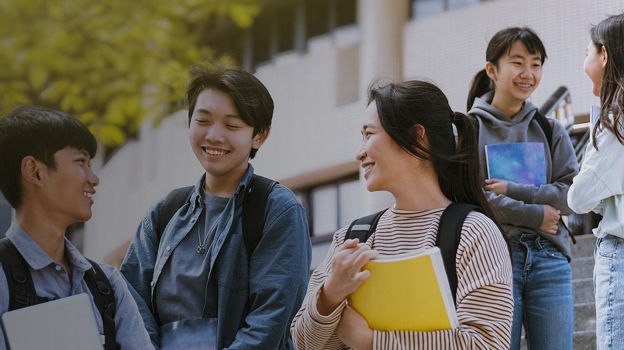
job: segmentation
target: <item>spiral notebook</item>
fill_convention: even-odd
[[[488,175],[488,178],[505,180],[520,184],[531,184],[538,187],[547,183],[546,172],[545,147],[543,143],[539,142],[522,142],[518,143],[513,143],[490,145],[485,145],[485,152]]]

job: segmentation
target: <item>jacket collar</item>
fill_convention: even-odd
[[[253,166],[248,162],[248,167],[242,179],[233,195],[235,197],[239,197],[240,194],[244,193],[245,189],[249,187],[254,171]],[[206,174],[204,173],[195,185],[192,193],[190,199],[191,204],[194,205],[201,206],[204,182],[205,180]]]

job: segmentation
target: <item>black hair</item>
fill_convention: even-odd
[[[590,33],[592,42],[599,54],[604,46],[607,56],[607,60],[603,75],[600,96],[601,105],[600,110],[600,115],[597,124],[593,131],[593,146],[598,149],[596,142],[596,132],[598,128],[605,128],[613,132],[620,143],[624,144],[624,139],[623,130],[618,126],[624,112],[624,12],[623,14],[615,15],[608,17],[592,28]],[[609,114],[613,114],[613,121],[610,120]]]
[[[511,27],[499,31],[492,37],[488,44],[486,51],[486,61],[491,63],[498,68],[498,61],[504,54],[509,52],[513,44],[519,40],[525,47],[530,54],[540,54],[542,65],[547,57],[544,45],[536,33],[527,27]],[[474,99],[494,89],[493,83],[487,74],[484,68],[477,73],[473,79],[467,100],[467,111],[469,111],[474,103]]]
[[[189,105],[188,118],[189,124],[193,113],[198,95],[205,89],[212,88],[228,94],[231,98],[240,116],[244,122],[254,128],[253,136],[270,128],[271,124],[274,107],[273,99],[265,86],[253,75],[239,68],[231,68],[209,69],[199,66],[195,66],[190,70],[191,80],[187,88],[187,100]],[[258,149],[252,149],[249,157],[253,159]]]
[[[92,158],[96,155],[97,143],[95,138],[88,128],[76,119],[63,112],[34,106],[23,105],[14,109],[0,120],[0,189],[9,203],[15,208],[19,206],[22,198],[21,179],[21,163],[24,157],[31,156],[42,162],[51,170],[57,169],[54,154],[58,151],[68,147],[86,151]]]
[[[466,115],[452,110],[444,93],[432,83],[417,80],[393,83],[378,87],[370,87],[369,92],[369,103],[375,101],[381,125],[390,136],[402,149],[416,157],[431,161],[438,178],[441,191],[450,201],[474,204],[480,206],[499,228],[503,232],[493,211],[486,198],[480,182],[476,125]],[[415,130],[417,124],[425,129],[424,141]],[[453,123],[457,130],[457,143],[453,130]],[[508,241],[503,233],[503,238]]]

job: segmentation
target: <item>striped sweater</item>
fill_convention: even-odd
[[[495,224],[486,215],[472,211],[465,220],[456,258],[458,284],[456,296],[459,327],[455,329],[431,332],[401,331],[374,331],[373,349],[509,349],[513,309],[511,262],[505,241]],[[342,311],[347,304],[346,300],[329,315],[321,316],[316,309],[317,297],[324,282],[329,276],[333,256],[344,242],[347,226],[336,232],[326,257],[312,274],[307,294],[301,308],[291,323],[291,332],[296,349],[346,349],[336,334]],[[366,243],[382,255],[393,255],[434,246],[439,222],[443,208],[423,211],[402,211],[394,208],[385,212],[380,219],[376,230]]]

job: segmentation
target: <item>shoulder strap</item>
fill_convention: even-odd
[[[162,236],[167,225],[178,209],[187,201],[188,201],[193,191],[194,186],[186,186],[188,187],[183,187],[172,190],[165,198],[158,211],[156,230],[159,241]]]
[[[387,209],[369,215],[364,217],[354,220],[349,227],[345,235],[345,240],[350,239],[358,238],[360,243],[365,243],[371,235],[375,232],[378,222],[380,218]]]
[[[258,244],[263,231],[265,220],[265,214],[268,197],[273,188],[277,182],[262,176],[254,174],[246,191],[243,200],[242,222],[243,226],[243,235],[248,257],[250,257]]]
[[[539,111],[536,111],[535,115],[535,119],[538,123],[544,132],[546,136],[548,144],[548,149],[551,150],[551,154],[552,152],[552,141],[553,131],[552,127],[549,122],[547,117],[543,116]]]
[[[483,212],[482,208],[475,205],[463,203],[451,203],[444,211],[440,219],[436,241],[435,245],[440,248],[445,269],[454,301],[456,303],[457,280],[456,265],[456,256],[461,236],[461,232],[463,224],[468,213],[474,210]]]
[[[93,297],[96,306],[102,318],[105,339],[104,350],[116,350],[120,348],[116,341],[116,329],[115,324],[116,302],[113,290],[110,282],[100,267],[98,263],[88,259],[93,268],[85,272],[84,279]]]
[[[0,258],[7,282],[9,294],[9,307],[8,311],[14,310],[48,301],[48,298],[41,298],[37,296],[27,262],[25,260],[14,245],[6,237],[0,240]]]

